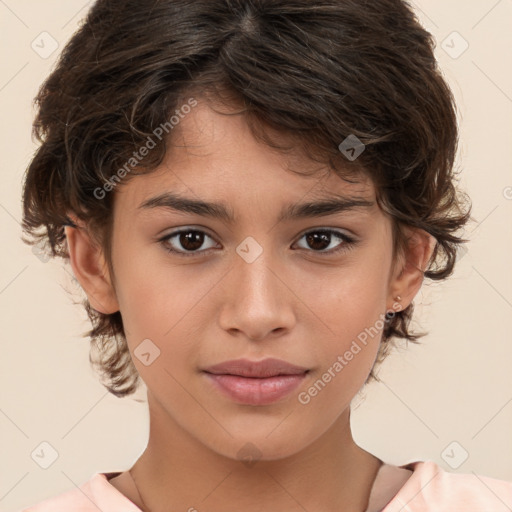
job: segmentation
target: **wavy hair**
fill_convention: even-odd
[[[456,234],[470,218],[471,205],[466,195],[457,189],[454,166],[458,137],[455,100],[436,63],[434,37],[421,26],[408,2],[397,0],[97,0],[64,49],[53,71],[41,86],[35,100],[37,112],[32,132],[40,144],[24,176],[23,203],[23,242],[48,247],[53,257],[69,258],[64,226],[73,224],[72,215],[84,222],[104,251],[111,271],[112,193],[100,193],[140,147],[193,95],[212,98],[240,106],[256,138],[284,152],[298,147],[308,157],[328,165],[338,176],[350,181],[363,171],[375,183],[378,203],[392,218],[394,251],[406,248],[403,225],[424,229],[438,241],[424,277],[442,281],[453,272],[458,246],[466,241]],[[102,374],[104,386],[117,397],[135,392],[139,377],[130,357],[120,312],[104,315],[82,301],[92,324],[90,360]],[[415,342],[427,333],[410,333],[413,304],[386,321],[377,358],[368,380],[377,379],[376,369],[386,356],[395,337]],[[164,136],[130,174],[150,172],[159,165],[173,140]],[[349,135],[356,136],[365,146],[365,151],[352,162],[338,148]]]

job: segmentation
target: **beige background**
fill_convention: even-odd
[[[432,459],[448,471],[483,474],[512,481],[512,337],[509,330],[512,317],[512,143],[512,30],[512,0],[424,0],[413,4],[423,25],[436,36],[438,61],[458,100],[461,132],[458,166],[462,171],[461,185],[473,198],[475,222],[468,226],[469,252],[461,258],[455,275],[442,285],[426,284],[417,299],[418,322],[430,332],[420,346],[412,345],[388,358],[380,374],[385,383],[366,387],[353,414],[353,430],[357,443],[388,462],[400,464],[419,459]],[[88,340],[80,336],[89,326],[80,306],[74,306],[65,289],[76,290],[61,260],[44,262],[20,241],[21,178],[36,146],[31,140],[32,98],[90,4],[81,0],[54,1],[0,0],[1,73],[0,104],[2,114],[0,216],[2,242],[0,288],[2,331],[0,426],[1,436],[0,511],[12,511],[84,483],[94,472],[126,470],[144,449],[148,432],[146,403],[109,396],[88,364]],[[59,49],[44,59],[30,45],[45,30],[58,42]],[[30,457],[46,440],[58,453],[57,460],[45,470]],[[470,47],[458,57],[463,40],[451,33],[456,30]],[[459,467],[453,468],[468,452],[469,457]],[[49,38],[44,47],[51,50]]]

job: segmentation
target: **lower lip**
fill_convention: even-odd
[[[283,375],[265,378],[252,378],[223,374],[213,374],[205,372],[210,381],[223,393],[234,401],[245,404],[254,405],[264,405],[273,403],[285,397],[298,387],[300,383],[304,380],[306,373],[294,375]]]

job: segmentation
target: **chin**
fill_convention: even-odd
[[[265,428],[258,432],[253,429],[232,437],[226,435],[221,439],[213,439],[211,436],[202,442],[213,451],[227,458],[244,462],[249,468],[259,461],[273,461],[290,457],[302,451],[314,441],[316,437],[320,436],[322,432],[318,432],[318,436],[313,436],[309,439],[297,436],[299,429],[297,425],[288,425],[288,428],[280,430],[277,426],[280,422],[274,422],[271,428]]]

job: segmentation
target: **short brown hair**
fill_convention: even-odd
[[[240,105],[256,137],[283,151],[291,149],[277,143],[270,133],[287,135],[308,157],[327,165],[347,181],[363,170],[374,182],[380,207],[392,217],[395,251],[406,246],[401,226],[421,227],[438,241],[425,276],[436,281],[447,278],[453,271],[457,247],[466,241],[455,234],[469,220],[471,206],[466,195],[456,189],[454,165],[458,136],[454,99],[436,64],[433,36],[421,26],[408,3],[401,0],[229,0],[98,0],[64,49],[54,70],[42,85],[35,100],[38,109],[32,132],[41,144],[27,170],[23,194],[23,231],[31,237],[24,242],[49,246],[52,256],[69,257],[63,226],[72,224],[71,213],[86,224],[105,252],[111,270],[112,194],[100,194],[138,150],[169,118],[193,94],[216,97]],[[104,386],[117,397],[135,392],[139,377],[129,353],[120,312],[107,315],[94,310],[87,300],[83,302],[92,324],[90,359],[106,378]],[[393,337],[415,342],[422,335],[409,332],[413,304],[386,321],[376,365],[384,359]],[[140,164],[131,166],[148,173],[163,160],[171,137],[162,137]],[[365,144],[363,153],[352,162],[338,147],[350,135]],[[368,379],[377,378],[374,366]]]

